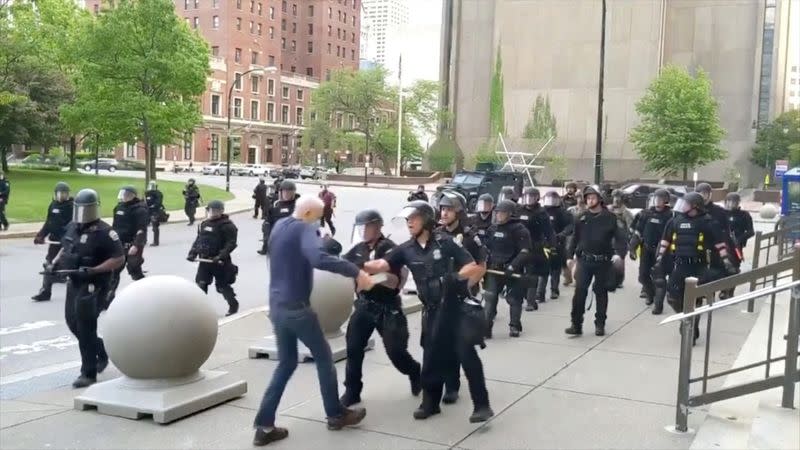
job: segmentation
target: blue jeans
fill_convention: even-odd
[[[287,384],[298,364],[298,339],[310,350],[317,369],[324,409],[327,417],[338,417],[344,413],[344,409],[339,399],[337,375],[330,347],[324,336],[315,312],[308,307],[298,310],[270,310],[270,317],[273,324],[278,349],[279,363],[265,392],[254,422],[255,427],[274,427],[276,412],[281,398]]]

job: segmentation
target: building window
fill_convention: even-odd
[[[293,73],[297,72],[296,71],[296,66],[292,65],[290,71]]]
[[[285,0],[282,1],[282,5],[281,9],[283,13],[287,12],[287,1]]]
[[[254,14],[255,4],[254,0],[250,0],[250,12]]]
[[[305,125],[304,124],[303,114],[304,112],[302,107],[297,107],[296,110],[296,116],[295,121],[296,125],[301,126]]]
[[[313,41],[308,41],[308,53],[313,53]]]
[[[251,100],[250,111],[250,116],[251,120],[258,120],[260,119],[259,110],[259,101],[257,100]]]
[[[215,94],[211,94],[211,112],[212,116],[220,116],[221,114],[220,107],[221,99],[220,95]]]
[[[332,8],[329,7],[328,10],[328,17],[331,18],[332,18]]]
[[[267,102],[267,119],[265,119],[269,122],[274,122],[275,120],[275,104],[271,102]]]
[[[218,8],[219,6],[219,0],[212,0],[212,8]]]
[[[262,3],[258,3],[257,8],[257,13],[260,17],[262,14]]]
[[[254,34],[255,32],[255,25],[253,21],[250,21],[249,24],[249,30],[250,34]]]
[[[341,55],[341,47],[337,45],[337,57],[340,57]]]
[[[791,71],[793,72],[797,72],[798,70],[798,66],[792,66]]]
[[[308,8],[308,15],[309,17],[313,17],[314,15],[314,7],[313,5],[309,5]]]
[[[213,16],[212,19],[212,28],[214,29],[218,29],[219,27],[219,16]]]
[[[220,143],[219,139],[219,135],[215,134],[211,134],[211,153],[210,157],[211,161],[219,161],[220,154],[219,149]]]
[[[275,63],[275,58],[273,55],[269,55],[268,58],[268,66],[273,67],[274,67]]]
[[[304,99],[304,91],[301,89],[297,89],[296,96],[297,100],[299,101],[303,101]]]
[[[293,22],[292,25],[292,33],[297,33],[297,26],[296,22]]]
[[[257,94],[259,93],[260,83],[260,76],[251,76],[251,86],[252,92],[253,94]]]
[[[791,84],[794,84],[792,85],[796,84],[797,80],[798,79],[792,78],[791,80]]]
[[[271,26],[269,28],[269,37],[270,39],[274,39],[274,28],[275,27]]]
[[[332,26],[330,25],[328,25],[328,36],[331,37],[332,35]]]
[[[184,0],[184,9],[187,10],[189,9],[189,2],[190,4],[189,0]]]
[[[291,51],[293,51],[293,52],[297,50],[296,40],[292,40],[291,43]]]
[[[311,67],[307,67],[306,71],[306,75],[310,77],[313,77],[313,68]]]
[[[197,9],[199,8],[199,0],[194,0],[194,8]]]
[[[258,52],[253,51],[252,53],[251,51],[251,64],[258,64]]]
[[[282,98],[285,99],[290,99],[290,90],[288,86],[283,86],[282,89]]]
[[[355,26],[356,24],[356,17],[354,16],[352,16],[352,25]]]
[[[351,60],[355,60],[355,53],[354,49],[351,49]]]
[[[292,6],[292,12],[293,16],[297,16],[297,6],[298,5],[294,4]]]
[[[282,115],[281,119],[283,124],[288,124],[290,123],[289,110],[289,106],[287,105],[283,105],[282,108]]]
[[[199,27],[199,17],[194,17],[193,20],[193,28],[196,29]]]
[[[337,39],[341,39],[341,28],[337,28]]]
[[[236,118],[242,118],[242,98],[238,97],[234,97],[233,102],[233,117]]]
[[[269,7],[269,18],[274,20],[275,11],[274,7]]]
[[[286,49],[286,40],[285,38],[281,38],[281,47],[282,49]]]
[[[351,33],[351,43],[355,43],[355,33],[353,33],[355,32]]]
[[[309,35],[313,35],[314,24],[308,24],[308,33]]]
[[[272,138],[268,138],[267,140],[266,138],[266,162],[270,163],[273,162],[273,145],[274,141]]]
[[[342,13],[341,11],[337,11],[338,17],[338,21],[341,22],[342,20]]]
[[[325,75],[325,79],[326,81],[330,81],[331,77],[331,73],[330,69],[326,69]]]
[[[287,23],[286,19],[281,19],[281,29],[282,31],[286,31],[287,29]]]
[[[275,80],[271,79],[268,79],[268,92],[267,92],[269,96],[274,96],[275,94]]]
[[[236,72],[235,74],[234,72],[234,88],[237,92],[242,90],[242,77],[241,73]]]
[[[240,18],[236,18],[236,29],[239,31],[241,31],[242,23],[242,19]]]
[[[257,33],[260,37],[262,34],[262,25],[263,24],[259,23],[257,25]]]
[[[192,151],[193,137],[191,133],[187,133],[184,137],[183,144],[183,160],[192,160]]]
[[[347,23],[347,15],[345,12],[343,15],[343,22],[346,23]]]
[[[163,145],[159,145],[157,148],[156,155],[156,159],[164,159],[164,147]]]
[[[212,46],[211,48],[211,52],[212,56],[218,57],[219,55],[219,46]]]
[[[136,157],[136,144],[134,144],[126,143],[126,158],[133,159],[137,158]]]
[[[235,48],[235,52],[234,57],[235,63],[241,63],[241,56],[242,50],[239,48]]]
[[[330,54],[331,54],[331,47],[332,49],[331,43],[328,43],[327,46],[327,53]]]

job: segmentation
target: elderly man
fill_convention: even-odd
[[[288,430],[275,426],[276,411],[285,387],[298,364],[297,342],[298,338],[310,350],[318,372],[319,382],[329,430],[338,430],[345,426],[357,424],[366,416],[364,408],[345,408],[339,400],[337,376],[330,347],[324,336],[316,314],[310,307],[310,299],[314,269],[324,270],[352,278],[356,281],[357,290],[369,290],[373,284],[368,274],[353,264],[325,253],[322,249],[322,242],[317,233],[317,226],[323,214],[324,204],[318,197],[302,196],[297,201],[292,216],[279,220],[271,232],[269,245],[271,252],[269,300],[271,318],[278,347],[279,362],[266,391],[255,419],[254,445],[261,446],[288,437]]]

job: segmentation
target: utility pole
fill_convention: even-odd
[[[603,175],[602,166],[602,138],[603,116],[603,111],[604,71],[606,15],[607,10],[606,0],[602,0],[601,27],[600,55],[599,74],[598,100],[597,117],[596,146],[594,170],[594,183],[598,184],[602,182]]]

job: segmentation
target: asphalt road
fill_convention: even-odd
[[[3,398],[8,398],[12,393],[48,387],[42,384],[51,373],[68,372],[70,379],[76,375],[79,361],[77,342],[64,323],[64,301],[65,285],[55,284],[51,301],[35,303],[29,297],[37,292],[41,284],[39,272],[46,250],[46,246],[34,246],[31,239],[11,239],[0,242],[0,366],[0,384]],[[241,213],[231,217],[239,229],[239,246],[233,254],[234,263],[240,267],[240,273],[235,286],[241,306],[240,312],[267,305],[268,272],[267,258],[257,254],[261,237],[261,220],[253,219],[251,213]],[[337,237],[346,249],[351,245],[350,239],[353,221],[358,211],[372,207],[382,213],[387,223],[386,232],[400,241],[407,239],[407,233],[403,227],[393,227],[390,219],[399,211],[406,199],[407,193],[399,190],[341,187],[334,187],[339,202],[334,219],[337,229]],[[144,252],[147,275],[173,274],[193,281],[196,265],[184,260],[196,233],[196,228],[181,223],[161,226],[161,246],[147,247]],[[220,295],[211,288],[208,298],[222,318],[228,306]],[[256,182],[254,178],[236,177],[231,180],[234,188],[243,189],[252,188]],[[224,177],[194,175],[199,184],[224,185]],[[298,183],[298,193],[316,194],[320,187],[315,184]],[[165,174],[161,179],[187,179],[188,175]],[[132,280],[123,272],[120,290]],[[49,382],[63,384],[66,378],[62,377]]]

